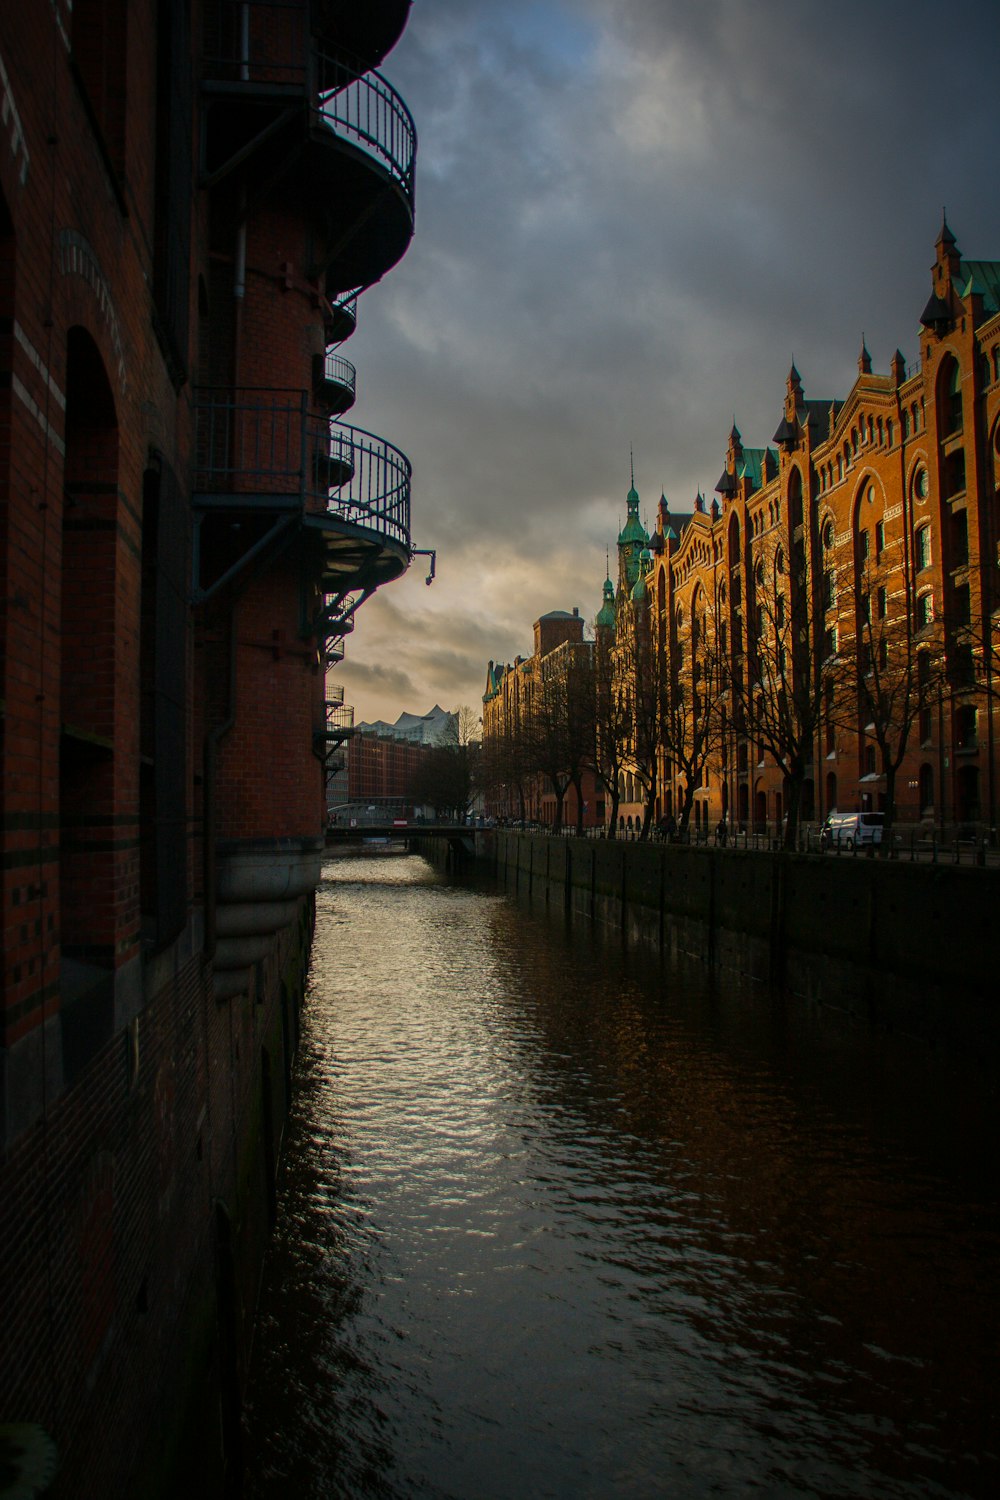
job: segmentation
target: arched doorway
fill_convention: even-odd
[[[760,789],[755,793],[754,824],[755,831],[761,832],[766,829],[767,817],[767,794],[764,789]]]

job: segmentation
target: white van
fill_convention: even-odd
[[[820,839],[821,848],[825,850],[832,847],[852,851],[857,847],[881,844],[884,814],[880,812],[863,812],[841,813],[834,811],[829,814],[821,830]]]

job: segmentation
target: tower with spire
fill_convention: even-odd
[[[626,497],[627,513],[624,525],[619,533],[617,542],[619,562],[618,579],[618,594],[631,594],[640,574],[641,566],[640,560],[643,550],[648,548],[649,537],[639,517],[639,496],[634,483],[634,462],[630,451],[630,488]]]

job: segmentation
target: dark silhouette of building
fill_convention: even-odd
[[[355,400],[355,372],[339,347],[355,328],[361,294],[404,254],[413,230],[415,132],[407,107],[376,68],[404,30],[409,0],[346,5],[219,0],[58,0],[0,10],[0,696],[4,986],[0,1089],[2,1244],[0,1419],[43,1427],[61,1456],[53,1493],[70,1497],[203,1492],[176,1467],[180,1450],[214,1494],[239,1491],[239,1415],[261,1259],[274,1211],[274,1170],[286,1109],[325,824],[326,668],[370,592],[404,572],[412,556],[408,460],[389,442],[343,420]]]

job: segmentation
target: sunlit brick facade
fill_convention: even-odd
[[[538,731],[551,684],[572,682],[578,665],[583,680],[591,681],[590,665],[593,643],[584,639],[584,621],[575,607],[572,612],[557,610],[543,615],[534,623],[534,652],[507,665],[489,663],[483,703],[483,753],[486,770],[485,810],[489,816],[505,820],[528,821],[551,827],[559,818],[558,799],[551,780],[538,765],[545,752],[539,742],[547,737]],[[603,792],[589,763],[577,780],[566,787],[560,818],[564,825],[591,828],[602,824],[605,811]]]
[[[816,822],[831,810],[882,809],[891,780],[899,822],[941,831],[990,834],[997,817],[998,541],[1000,537],[1000,263],[964,260],[946,224],[937,242],[917,364],[909,370],[898,350],[880,375],[862,347],[856,381],[845,399],[809,399],[796,369],[789,373],[780,421],[771,443],[750,449],[734,427],[713,502],[697,497],[693,516],[679,529],[662,504],[654,532],[642,541],[641,584],[665,683],[679,682],[688,717],[713,705],[714,728],[690,809],[696,826],[736,825],[780,830],[795,795],[800,822]],[[795,747],[803,759],[793,779],[778,761],[765,719],[769,693],[778,710],[797,694],[808,722]],[[667,738],[661,747],[653,813],[657,819],[678,813],[686,787]],[[617,615],[635,606],[631,590],[618,586]]]

